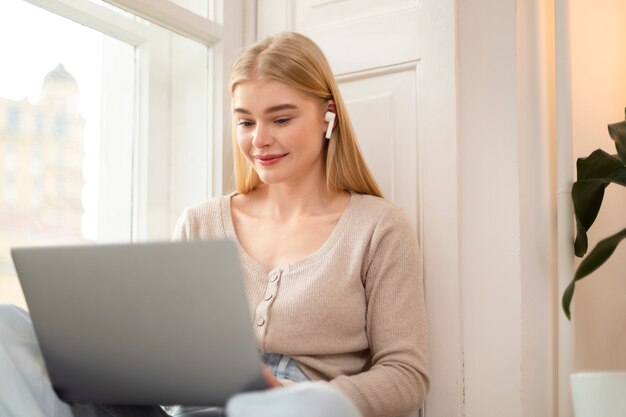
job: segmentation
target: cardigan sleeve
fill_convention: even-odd
[[[183,210],[177,222],[172,235],[172,240],[179,240],[184,241],[198,239],[205,239],[226,238],[221,215],[221,208],[224,198],[218,197],[190,206]]]
[[[172,241],[181,241],[190,240],[190,226],[189,209],[185,209],[179,218],[175,227],[172,237]]]
[[[366,330],[371,358],[371,366],[363,372],[355,375],[338,377],[330,382],[349,396],[365,417],[385,417],[400,416],[418,408],[422,405],[430,384],[427,372],[427,328],[423,289],[421,255],[412,227],[400,208],[394,206],[381,216],[373,232],[366,267],[364,282],[367,307],[366,318]]]

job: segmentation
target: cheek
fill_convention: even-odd
[[[243,133],[242,135],[238,133],[237,136],[237,143],[240,150],[244,155],[247,159],[250,159],[250,149],[252,144],[251,135]]]
[[[318,135],[317,130],[314,125],[310,124],[308,125],[300,126],[296,129],[292,130],[289,135],[293,142],[296,146],[314,149],[323,145],[323,143],[321,140],[323,135]]]

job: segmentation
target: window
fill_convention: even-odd
[[[16,106],[9,106],[7,113],[7,130],[11,132],[18,131],[20,129],[21,115],[20,109]]]
[[[54,122],[54,134],[57,139],[62,139],[66,136],[67,132],[67,124],[65,118],[61,117],[57,117]]]
[[[225,6],[208,1],[180,1],[153,0],[148,7],[143,2],[84,0],[39,0],[35,6],[23,0],[3,0],[0,4],[0,37],[14,40],[0,45],[3,64],[0,74],[0,116],[0,149],[5,149],[3,159],[14,161],[0,168],[0,200],[8,202],[0,207],[0,300],[24,305],[9,255],[9,247],[28,245],[140,240],[169,238],[175,220],[184,206],[205,198],[212,193],[211,173],[222,168],[211,164],[222,159],[213,155],[213,138],[217,131],[221,150],[223,126],[221,110],[209,112],[222,99],[221,86],[224,63],[221,54],[210,49],[221,38],[221,27],[208,19]]]
[[[33,120],[33,132],[35,136],[33,137],[37,138],[40,138],[44,131],[44,119],[43,114],[42,112],[38,112],[34,115]]]

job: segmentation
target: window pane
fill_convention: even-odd
[[[214,20],[214,0],[166,0],[171,3],[175,4],[188,10],[204,18]],[[132,18],[134,15],[121,9],[116,6],[110,4],[103,0],[89,0],[89,1],[123,14]]]
[[[0,38],[12,41],[0,43],[0,54],[3,63],[0,67],[0,301],[8,301],[25,306],[8,249],[17,246],[87,242],[103,239],[99,230],[123,230],[106,239],[130,240],[130,228],[98,224],[102,216],[99,203],[104,197],[124,208],[131,204],[130,198],[134,94],[134,47],[125,44],[20,0],[2,0],[0,4]],[[125,209],[128,219],[121,215],[117,221],[130,225],[130,209]],[[114,145],[117,159],[102,157]]]
[[[208,0],[169,0],[169,1],[187,9],[203,17],[213,19],[209,12],[210,3],[213,3]]]

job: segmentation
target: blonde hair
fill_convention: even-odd
[[[330,191],[350,191],[382,197],[381,191],[366,164],[358,146],[357,140],[344,103],[329,65],[322,51],[312,40],[298,33],[284,32],[273,37],[269,37],[248,47],[234,64],[230,80],[230,91],[232,96],[237,85],[242,82],[254,80],[275,80],[310,96],[326,102],[332,99],[334,103],[337,123],[330,140],[324,142],[326,184]],[[237,145],[236,124],[233,119],[233,149],[235,182],[238,193],[250,192],[259,186],[262,182]]]

